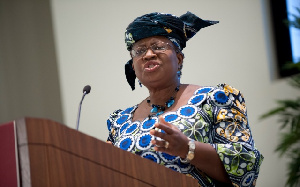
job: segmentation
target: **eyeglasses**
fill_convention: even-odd
[[[134,57],[136,58],[141,57],[145,55],[150,48],[152,52],[156,54],[163,53],[167,50],[174,48],[168,43],[162,42],[158,42],[153,44],[148,47],[144,46],[140,46],[134,47],[133,48],[131,51],[131,54],[134,59]]]

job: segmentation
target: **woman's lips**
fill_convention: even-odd
[[[149,65],[149,66],[145,68],[145,71],[149,72],[153,71],[157,69],[159,65]]]
[[[151,72],[156,70],[159,66],[159,63],[158,62],[150,61],[146,63],[144,67],[145,67],[145,71],[147,72]]]

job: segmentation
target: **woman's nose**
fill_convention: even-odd
[[[145,54],[143,58],[145,60],[147,60],[152,59],[157,57],[157,55],[150,49],[148,49]]]

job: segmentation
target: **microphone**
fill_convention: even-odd
[[[83,95],[79,105],[77,119],[77,128],[76,128],[78,131],[79,127],[80,116],[81,110],[81,106],[84,98],[86,94],[89,94],[91,90],[91,86],[90,85],[86,85],[83,89]]]

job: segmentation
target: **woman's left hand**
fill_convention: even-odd
[[[154,147],[155,151],[157,151],[164,152],[174,156],[180,156],[181,158],[185,158],[188,152],[188,145],[189,139],[175,126],[171,124],[166,122],[162,116],[160,116],[158,122],[159,120],[159,122],[155,124],[155,127],[160,129],[165,132],[160,132],[156,130],[152,129],[150,132],[151,135],[161,138],[161,140],[157,140],[157,139],[151,141],[152,144],[156,146]]]
[[[152,129],[150,132],[151,135],[161,138],[161,140],[156,139],[151,141],[154,146],[155,151],[164,152],[174,156],[179,156],[182,158],[186,158],[189,148],[188,144],[189,140],[187,136],[186,136],[175,126],[166,122],[160,115],[159,122],[155,124],[155,128],[156,127],[160,129],[165,132],[160,132],[156,130]],[[222,182],[229,183],[231,182],[226,171],[222,162],[221,161],[219,156],[214,148],[209,144],[196,142],[195,157],[191,163],[197,168],[204,172],[209,176],[218,180]]]

